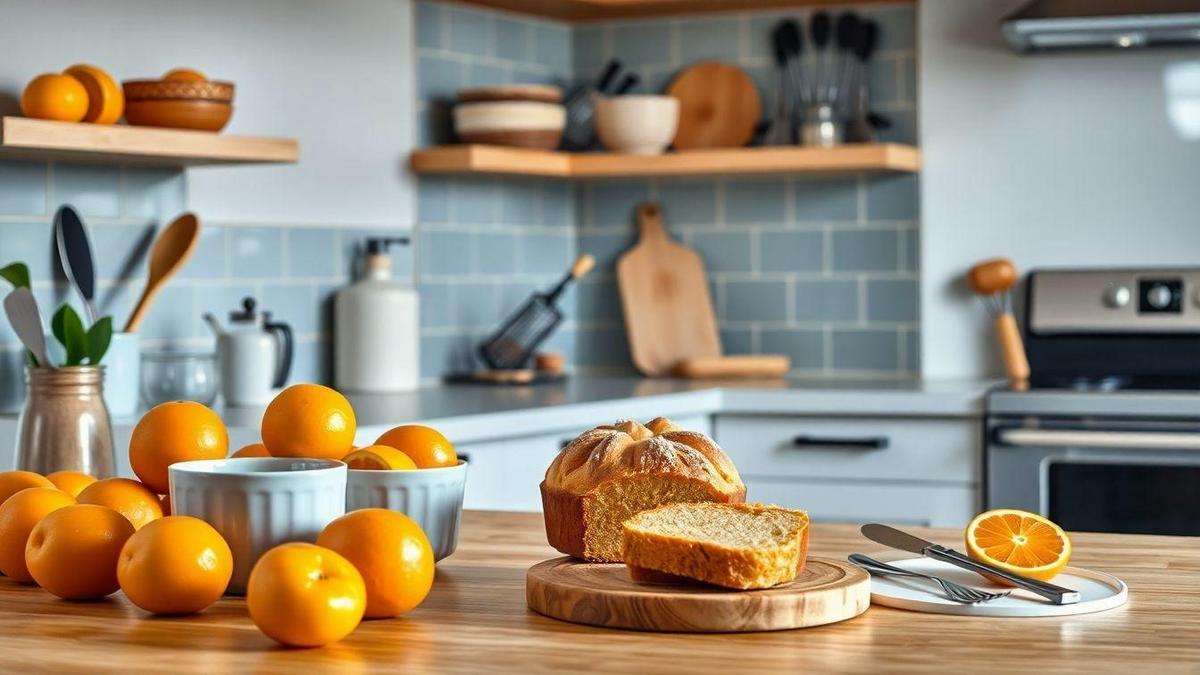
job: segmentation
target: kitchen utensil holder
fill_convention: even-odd
[[[103,397],[104,366],[78,366],[61,368],[25,367],[27,397],[18,421],[16,457],[16,468],[43,474],[66,470],[83,472],[100,478],[115,475],[115,461],[110,416]]]
[[[844,139],[844,127],[833,105],[828,103],[819,103],[803,107],[803,118],[800,130],[801,144],[808,146],[829,147],[841,144]]]

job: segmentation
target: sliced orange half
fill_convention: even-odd
[[[386,446],[374,445],[354,450],[342,459],[350,469],[361,470],[414,470],[418,468],[413,460],[400,450]]]
[[[1014,509],[995,509],[976,516],[967,527],[965,537],[968,554],[974,559],[990,563],[1009,572],[1044,581],[1052,579],[1067,565],[1072,551],[1070,538],[1058,525],[1037,514]]]

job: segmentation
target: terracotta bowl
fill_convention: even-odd
[[[201,100],[164,100],[127,100],[125,110],[125,119],[131,125],[161,127],[198,130],[216,132],[224,128],[230,119],[233,109],[231,104],[222,102]]]

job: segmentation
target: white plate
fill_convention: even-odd
[[[1010,596],[985,603],[972,605],[958,603],[945,598],[936,582],[909,578],[871,575],[871,596],[873,604],[921,612],[977,616],[1028,617],[1073,615],[1103,611],[1124,605],[1128,598],[1128,587],[1123,581],[1105,573],[1068,566],[1051,582],[1080,592],[1081,602],[1067,605],[1056,605],[1028,591],[999,586],[971,572],[940,561],[923,558],[886,560],[887,556],[877,557],[903,569],[931,575],[986,591],[1013,590]]]

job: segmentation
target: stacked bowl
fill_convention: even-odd
[[[557,87],[542,85],[508,85],[504,86],[469,88],[459,91],[453,113],[454,129],[460,141],[467,143],[477,143],[550,150],[557,148],[561,141],[567,114],[562,103],[562,91]]]

